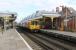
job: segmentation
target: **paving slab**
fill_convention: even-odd
[[[1,31],[0,33],[0,50],[31,50],[33,49],[32,48],[27,46],[27,44],[25,44],[23,40],[20,36],[19,34],[18,36],[18,32],[14,29],[10,29],[8,30],[3,32],[3,35]],[[31,49],[30,49],[30,48],[31,48]]]

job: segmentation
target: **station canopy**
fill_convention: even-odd
[[[30,15],[26,17],[25,16],[25,20],[24,18],[21,22],[23,22],[23,23],[28,21],[31,20],[42,18],[43,18],[43,16],[51,17],[52,16],[57,17],[62,16],[56,12],[49,11],[41,10],[39,11],[37,11],[31,15]]]
[[[43,14],[43,16],[48,17],[60,17],[61,15],[57,13],[51,13],[49,14]]]
[[[14,18],[15,16],[16,18],[17,14],[16,12],[0,12],[0,17],[6,17],[7,16],[11,17],[12,14],[14,14]]]

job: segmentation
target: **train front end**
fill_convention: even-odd
[[[32,23],[29,25],[31,31],[36,32],[38,32],[40,30],[40,26],[39,21],[35,20],[30,22]]]

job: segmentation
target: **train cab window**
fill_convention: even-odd
[[[38,25],[38,21],[32,21],[32,25]]]

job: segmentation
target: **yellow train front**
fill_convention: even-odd
[[[32,20],[28,22],[27,27],[30,31],[34,32],[38,32],[40,29],[40,25],[38,20]]]

